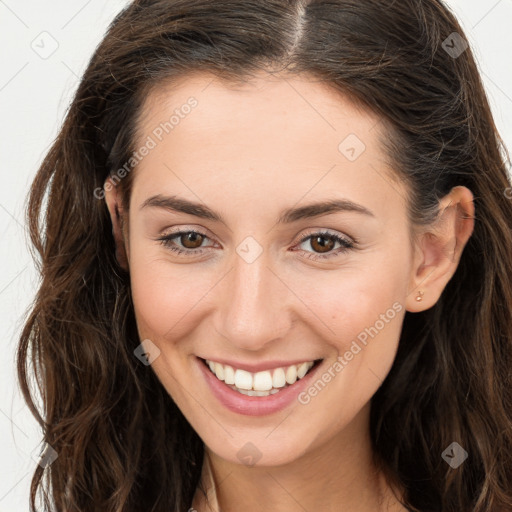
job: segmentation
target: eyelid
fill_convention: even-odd
[[[202,227],[191,225],[182,225],[175,227],[175,229],[170,228],[162,231],[158,238],[168,237],[184,233],[195,232],[213,241],[216,237],[208,230]]]
[[[359,243],[355,238],[340,232],[326,228],[308,228],[305,234],[301,235],[297,243],[301,243],[312,235],[319,234],[329,235],[334,237],[338,237],[342,239],[348,243],[356,245]]]

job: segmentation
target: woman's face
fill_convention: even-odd
[[[174,88],[161,88],[146,98],[137,138],[140,160],[135,170],[129,213],[128,260],[138,331],[149,352],[157,356],[150,366],[209,449],[222,458],[237,463],[257,462],[266,466],[287,463],[316,448],[366,435],[370,400],[390,370],[396,353],[403,317],[415,293],[412,278],[415,256],[409,233],[404,186],[393,179],[377,137],[383,128],[377,117],[360,110],[337,93],[320,84],[297,78],[279,78],[263,75],[249,84],[229,85],[207,74],[189,75]],[[316,362],[306,375],[294,381],[294,365],[300,374]],[[218,377],[206,366],[205,360],[222,364],[212,366]],[[241,393],[221,379],[225,379],[246,390]],[[256,390],[260,396],[247,396],[248,387]]]

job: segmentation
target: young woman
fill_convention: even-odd
[[[136,0],[115,19],[88,66],[62,128],[32,184],[28,212],[32,241],[40,256],[41,284],[21,337],[18,355],[19,381],[28,404],[42,426],[51,455],[33,474],[31,508],[39,490],[44,490],[44,509],[64,512],[304,511],[475,512],[512,510],[512,196],[501,144],[472,53],[454,16],[440,0],[215,0]],[[44,408],[40,412],[29,382],[35,373]]]

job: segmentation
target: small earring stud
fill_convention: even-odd
[[[416,297],[416,301],[422,301],[424,293],[424,292],[420,290],[419,292],[418,290],[418,295]]]

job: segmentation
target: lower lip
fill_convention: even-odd
[[[216,377],[210,370],[202,359],[197,358],[199,366],[214,396],[229,410],[236,413],[251,416],[259,416],[268,415],[284,409],[297,399],[298,395],[309,385],[321,364],[320,363],[313,367],[303,378],[299,379],[292,385],[286,387],[277,393],[262,397],[250,396],[245,395],[234,390]]]

